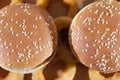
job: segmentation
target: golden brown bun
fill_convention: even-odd
[[[70,30],[70,40],[71,46],[75,52],[81,62],[85,65],[93,69],[95,69],[101,72],[108,73],[112,73],[120,70],[120,3],[116,1],[108,0],[107,2],[106,0],[104,1],[95,2],[87,6],[80,11],[73,20]]]
[[[14,5],[8,6],[0,10],[0,65],[1,67],[13,72],[26,73],[30,72],[35,69],[41,66],[39,65],[42,63],[46,60],[53,55],[54,50],[56,49],[57,39],[57,32],[56,27],[52,18],[45,10],[41,9],[40,8],[33,5],[27,4],[16,4],[18,5]]]

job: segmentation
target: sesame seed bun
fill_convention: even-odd
[[[108,1],[104,0],[102,1],[95,2],[87,6],[80,11],[73,20],[70,29],[69,34],[69,38],[72,50],[73,49],[75,53],[75,54],[80,61],[85,65],[91,68],[99,71],[105,73],[112,73],[120,70],[120,4],[119,2],[110,0],[111,1]]]
[[[36,6],[28,4],[19,4],[15,5],[11,5],[4,8],[0,10],[0,66],[3,68],[8,70],[12,72],[23,73],[28,73],[32,72],[36,70],[42,66],[44,66],[50,61],[51,57],[53,57],[55,49],[56,49],[57,41],[57,32],[56,27],[52,18],[46,11]]]

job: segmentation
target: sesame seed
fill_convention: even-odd
[[[40,46],[39,45],[39,50],[42,51],[42,47]]]
[[[82,16],[79,17],[82,18]]]
[[[98,31],[97,29],[97,34],[100,33],[99,29]]]
[[[11,66],[11,64],[8,64],[8,66]]]
[[[10,62],[10,59],[7,59],[8,62]]]
[[[120,48],[118,49],[119,51],[120,49]]]
[[[15,16],[18,16],[18,13],[15,13]]]
[[[93,66],[93,64],[90,64],[91,69]]]
[[[3,33],[1,33],[0,36],[3,36]]]
[[[24,57],[24,53],[22,53],[18,52],[18,54],[19,58]]]
[[[13,21],[13,18],[10,18],[10,21]]]
[[[15,21],[15,24],[18,24],[18,21]]]
[[[89,58],[93,59],[95,57],[92,56]]]
[[[19,63],[20,63],[20,60],[17,59],[16,61]]]
[[[3,44],[4,46],[8,44],[7,43],[6,40]]]
[[[10,56],[10,53],[8,51],[7,56]]]
[[[20,41],[20,44],[24,43],[22,42],[24,41]]]
[[[29,49],[29,46],[26,46],[26,49]]]
[[[0,58],[3,58],[5,56],[1,54],[0,53]]]
[[[19,45],[16,45],[16,48],[19,48]]]
[[[98,10],[97,10],[93,13],[97,14],[98,12]]]
[[[41,41],[41,38],[39,38],[39,41]]]
[[[39,52],[37,51],[35,51],[35,55],[39,54]]]
[[[96,44],[93,44],[93,46],[96,46]]]
[[[85,36],[85,40],[86,39],[89,37]]]
[[[13,28],[11,27],[10,26],[10,31],[13,32]]]
[[[30,32],[31,36],[33,33],[34,32]]]
[[[95,31],[91,30],[91,34],[92,33]]]
[[[45,23],[46,26],[49,26],[51,24]]]
[[[17,36],[19,36],[18,32],[16,35]]]
[[[88,52],[87,48],[86,50],[85,48],[85,52]]]
[[[4,20],[0,20],[0,24],[3,24]]]
[[[106,16],[110,15],[108,14],[110,13],[106,13]]]
[[[105,55],[103,53],[102,58],[105,58]]]
[[[16,51],[12,49],[11,52],[15,52]]]
[[[0,30],[0,33],[2,33],[2,30]]]
[[[89,46],[86,42],[86,47],[90,47]]]
[[[8,49],[10,47],[7,46],[4,48]]]
[[[1,37],[0,40],[1,41],[2,41]]]
[[[1,48],[3,48],[3,45],[0,45]]]
[[[30,63],[28,62],[27,60],[26,64]]]
[[[28,39],[30,39],[30,36],[27,36]]]

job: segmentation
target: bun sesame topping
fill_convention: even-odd
[[[52,56],[53,56],[56,48],[57,42],[57,32],[56,27],[52,18],[46,11],[36,6],[28,4],[18,4],[16,5],[11,5],[4,8],[0,10],[0,66],[3,68],[13,72],[24,73],[29,73],[37,69],[42,65],[45,65],[46,63],[44,64],[42,63],[49,61],[51,57]]]
[[[112,73],[120,70],[120,32],[120,3],[116,1],[112,0],[107,0],[109,1],[104,0],[102,1],[95,2],[87,6],[80,11],[73,20],[71,25],[70,30],[69,36],[71,46],[81,62],[85,65],[91,68],[99,71],[105,73]]]

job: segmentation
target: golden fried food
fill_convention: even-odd
[[[12,73],[10,72],[6,78],[2,80],[23,80],[24,78],[24,74],[20,74]]]
[[[68,11],[68,5],[67,5],[62,1],[64,0],[50,0],[47,8],[45,9],[53,16],[51,17],[58,18],[56,17],[66,16]]]
[[[97,79],[101,80],[105,80],[105,78],[101,75],[100,75],[99,71],[89,69],[89,74],[90,80],[99,80]]]
[[[23,3],[23,0],[11,0],[11,4]]]
[[[48,6],[49,2],[49,0],[37,0],[37,1],[36,5],[42,8],[46,8]]]
[[[53,80],[73,80],[73,79],[76,73],[76,64],[73,63],[64,63],[65,65],[62,69],[59,68],[59,70],[57,72],[58,73],[58,77]],[[46,67],[33,73],[32,73],[32,80],[52,80],[52,79],[50,79],[48,78],[48,79],[46,79],[46,76],[45,77],[44,70],[46,70]],[[50,66],[52,66],[51,68],[53,69],[53,68],[57,68],[55,66],[57,66],[56,63],[61,62],[59,60],[57,60],[57,58],[54,58],[51,63],[49,64],[49,68],[50,68]],[[50,69],[52,72],[55,72],[52,70]],[[47,73],[49,69],[47,69]],[[52,77],[53,75],[48,77]],[[52,73],[49,73],[49,74],[52,74]],[[56,56],[57,57],[57,56]],[[59,65],[59,64],[58,64]],[[53,66],[54,66],[54,67]]]
[[[67,15],[69,17],[74,17],[78,11],[78,5],[76,1],[77,0],[63,0],[63,2],[69,6],[69,9]]]
[[[64,16],[63,17],[59,17],[55,19],[55,23],[57,27],[58,32],[59,32],[63,29],[65,28],[69,29],[72,19],[72,18]]]
[[[57,77],[59,78],[55,80],[73,80],[74,77],[76,72],[76,64],[72,63],[66,63],[66,64],[61,76],[59,77]]]
[[[98,71],[90,69],[89,70],[88,74],[89,73],[90,80],[120,80],[120,72],[117,72],[113,74],[105,74],[103,75]],[[106,77],[105,75],[106,75],[108,76]]]
[[[55,19],[55,23],[57,27],[59,37],[58,40],[58,44],[59,46],[58,47],[57,54],[60,58],[62,60],[65,62],[69,62],[76,63],[77,61],[71,50],[69,46],[68,35],[68,33],[71,21],[72,21],[72,18],[68,17],[64,17],[66,16],[62,17],[59,17]]]
[[[111,79],[109,79],[106,80],[111,80],[112,78],[112,80],[120,80],[120,73],[115,73],[113,77],[113,78],[111,76]]]
[[[44,68],[42,69],[41,69],[33,73],[32,74],[32,80],[45,80],[45,78],[43,72]]]

